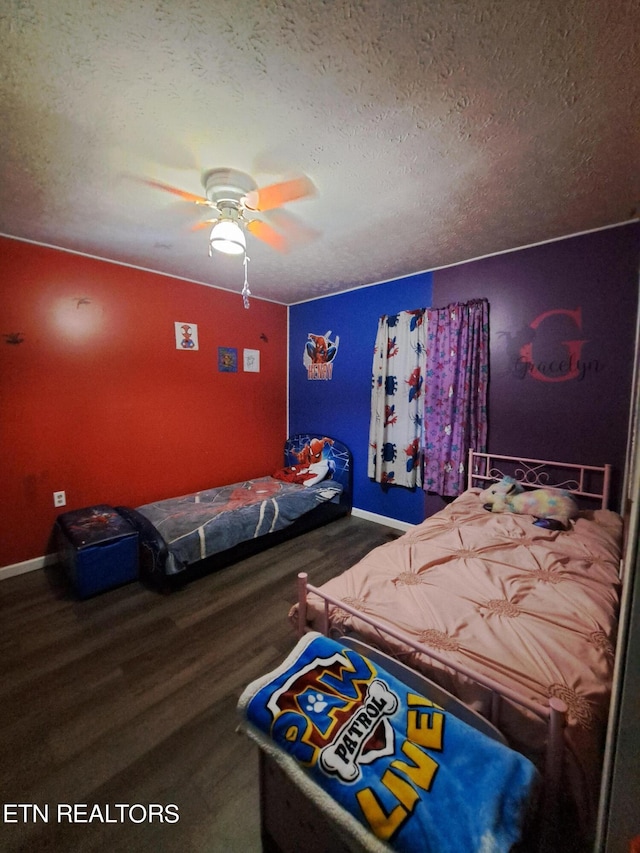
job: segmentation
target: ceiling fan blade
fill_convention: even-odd
[[[281,234],[268,224],[260,220],[255,219],[248,222],[246,226],[247,230],[254,236],[271,247],[280,252],[285,253],[289,251],[289,245],[287,240]]]
[[[268,219],[280,232],[284,233],[291,244],[302,245],[317,239],[320,235],[319,231],[309,226],[297,217],[287,211],[280,209],[276,209],[265,214]]]
[[[207,228],[212,227],[215,222],[220,221],[216,218],[212,219],[209,219],[196,223],[191,227],[190,231],[198,231]]]
[[[209,205],[209,200],[205,197],[196,195],[164,183],[149,179],[139,179],[144,183],[149,186],[168,192],[177,196],[186,201],[193,202],[197,204]]]
[[[270,185],[260,189],[249,192],[245,199],[245,206],[251,210],[262,211],[271,210],[291,201],[314,195],[316,190],[314,185],[310,179],[305,176]]]

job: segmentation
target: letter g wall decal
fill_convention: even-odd
[[[516,375],[522,379],[527,375],[538,381],[547,382],[563,382],[575,379],[582,381],[588,371],[597,372],[600,368],[597,360],[588,362],[581,361],[581,355],[584,344],[589,343],[587,339],[578,338],[570,340],[560,341],[565,350],[565,357],[548,360],[534,356],[534,345],[532,341],[523,344],[520,348],[515,370]],[[549,317],[561,315],[569,317],[579,332],[582,332],[582,312],[580,306],[574,310],[564,309],[552,309],[542,313],[528,325],[535,333]]]

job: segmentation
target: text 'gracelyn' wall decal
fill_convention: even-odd
[[[508,346],[512,354],[512,372],[515,377],[523,381],[527,377],[540,382],[564,382],[573,380],[582,381],[588,376],[600,372],[604,367],[598,359],[586,359],[583,354],[585,346],[591,341],[582,337],[583,327],[581,306],[574,310],[566,309],[552,309],[538,315],[522,332],[516,349],[513,337],[507,332]]]

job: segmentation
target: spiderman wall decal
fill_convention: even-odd
[[[333,363],[337,355],[339,344],[339,336],[332,337],[332,332],[328,331],[323,335],[308,333],[303,355],[303,362],[309,380],[328,380],[332,379]]]

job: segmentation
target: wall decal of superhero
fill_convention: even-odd
[[[323,335],[308,333],[303,355],[303,364],[307,372],[307,378],[311,380],[330,380],[332,376],[333,365],[339,346],[339,336],[332,337],[332,332],[328,331]]]
[[[180,322],[174,322],[175,331],[176,349],[183,350],[198,350],[198,331],[197,324]]]

